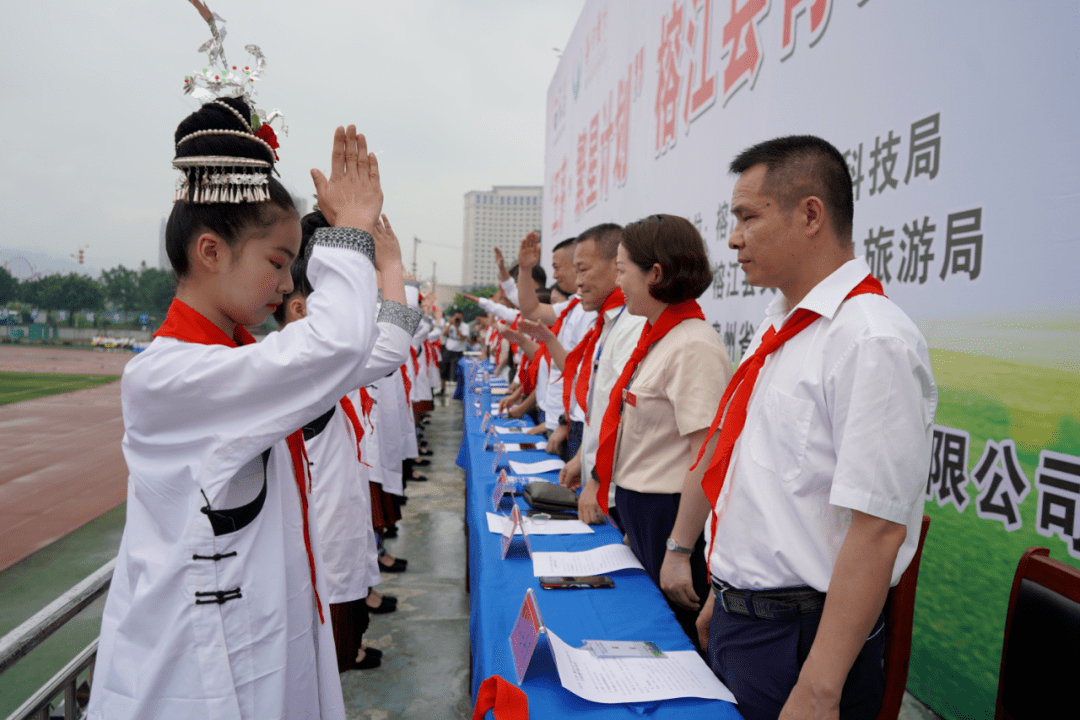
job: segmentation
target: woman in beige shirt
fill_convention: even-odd
[[[712,277],[704,241],[693,225],[682,217],[657,214],[627,226],[617,257],[617,269],[628,312],[648,318],[637,350],[616,386],[604,420],[608,435],[609,457],[605,466],[602,452],[598,454],[598,474],[602,479],[608,467],[614,485],[617,514],[631,547],[657,585],[666,550],[689,553],[695,590],[699,598],[706,599],[709,586],[704,555],[704,537],[699,537],[693,548],[671,547],[668,541],[677,513],[684,481],[705,437],[731,373],[731,363],[720,337],[704,318],[695,300],[711,285]],[[698,612],[671,604],[687,635],[696,642],[695,619]]]

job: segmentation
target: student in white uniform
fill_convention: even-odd
[[[373,528],[368,472],[359,455],[360,441],[365,433],[360,416],[362,404],[358,390],[353,390],[324,414],[303,426],[312,476],[311,500],[317,519],[326,575],[327,597],[334,634],[339,671],[376,668],[381,663],[381,652],[372,648],[360,648],[369,617],[367,598],[370,588],[379,583],[378,554]],[[368,371],[379,376],[390,371],[408,357],[410,340],[406,330],[396,324],[380,323],[378,340],[367,364]],[[301,259],[292,265],[294,290],[274,314],[282,328],[308,316],[307,298],[313,290],[306,276],[306,263]],[[303,217],[301,255],[317,229],[329,226],[322,213],[317,211]],[[399,278],[388,275],[383,277],[383,293],[386,298],[408,297]],[[374,230],[375,237],[392,232],[385,214]],[[419,312],[413,312],[405,320],[413,326],[420,321]]]
[[[198,718],[202,720],[344,718],[344,708],[325,603],[326,589],[317,525],[308,503],[310,482],[300,428],[368,380],[365,368],[378,334],[375,313],[375,263],[385,273],[403,273],[399,246],[370,236],[383,204],[377,162],[354,127],[336,129],[330,179],[313,170],[319,203],[335,227],[315,233],[308,258],[311,316],[256,344],[244,326],[261,324],[292,289],[290,266],[299,251],[301,231],[291,196],[270,174],[276,155],[250,127],[251,109],[241,98],[212,100],[182,122],[175,133],[177,162],[185,177],[166,229],[166,248],[179,280],[175,301],[151,345],[126,366],[121,385],[125,432],[122,446],[129,472],[126,524],[104,612],[88,717],[97,720]],[[383,305],[388,318],[403,306]]]

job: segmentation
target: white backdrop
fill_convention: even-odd
[[[1080,91],[1076,47],[1080,33],[1073,5],[1053,2],[1004,3],[928,0],[589,0],[570,38],[548,91],[544,209],[544,249],[604,220],[625,223],[658,211],[691,218],[706,239],[717,276],[701,302],[735,356],[775,292],[747,287],[725,240],[734,220],[728,211],[734,179],[725,168],[737,152],[759,141],[784,134],[818,134],[844,151],[857,181],[854,241],[892,297],[932,335],[937,322],[970,317],[1075,315],[1080,306],[1080,235],[1071,211],[1080,197],[1080,125]]]

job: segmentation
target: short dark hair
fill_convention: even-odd
[[[713,274],[709,262],[705,244],[699,232],[691,222],[679,216],[662,214],[647,217],[626,226],[622,240],[622,244],[630,260],[644,271],[649,271],[656,263],[662,267],[662,278],[656,283],[649,286],[650,295],[661,302],[673,304],[697,298],[712,284]]]
[[[552,250],[553,253],[560,250],[565,249],[569,249],[572,253],[572,245],[576,242],[576,238],[572,237],[559,242],[555,245]]]
[[[613,260],[617,253],[618,246],[622,239],[624,230],[620,225],[613,223],[603,223],[585,230],[576,238],[575,243],[591,240],[595,241],[600,255],[604,260]]]
[[[546,271],[541,265],[534,265],[531,271],[531,275],[538,288],[544,288],[546,285]],[[519,266],[515,263],[507,273],[517,281],[519,280]]]
[[[175,201],[166,225],[165,238],[166,252],[177,278],[182,278],[190,272],[189,249],[201,233],[211,232],[222,238],[229,247],[234,247],[250,229],[268,229],[281,219],[283,213],[297,215],[291,194],[272,175],[268,179],[269,201],[233,203],[197,203],[181,200]],[[221,156],[262,160],[273,164],[274,159],[270,151],[247,134],[249,130],[231,110],[216,103],[207,103],[179,124],[174,137],[177,141],[201,130],[222,130],[237,131],[245,135],[212,134],[191,138],[178,147],[176,157]],[[224,103],[244,117],[251,117],[251,111],[241,98],[220,98],[217,102]],[[187,173],[190,186],[194,187],[198,180],[197,169],[188,169]]]
[[[329,228],[330,224],[320,210],[316,210],[300,219],[302,235],[299,253],[290,268],[293,285],[293,291],[283,298],[283,302],[274,310],[273,316],[280,327],[285,327],[286,306],[289,299],[297,295],[306,298],[313,292],[313,288],[306,274],[307,266],[306,250],[316,230],[320,228]]]
[[[830,143],[816,136],[801,135],[775,138],[747,148],[734,158],[729,167],[731,173],[740,174],[759,164],[766,165],[765,190],[780,203],[782,209],[788,212],[803,199],[812,195],[820,198],[827,211],[834,231],[841,242],[852,245],[852,232],[854,203],[850,171],[842,154]]]

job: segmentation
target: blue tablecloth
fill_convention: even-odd
[[[480,681],[496,673],[513,683],[516,678],[508,638],[527,589],[533,587],[545,625],[571,646],[579,646],[584,639],[621,640],[651,640],[667,651],[694,649],[655,585],[641,570],[610,573],[617,587],[609,589],[542,590],[532,573],[532,563],[518,539],[504,561],[501,557],[501,536],[488,531],[485,513],[491,509],[491,498],[498,475],[491,469],[495,453],[484,449],[484,436],[473,404],[478,396],[467,387],[464,402],[464,432],[458,463],[467,473],[466,511],[471,599],[470,624],[473,678],[471,690],[474,700]],[[628,718],[643,714],[658,718],[708,717],[741,720],[735,706],[721,701],[685,698],[658,702],[611,705],[589,702],[562,688],[546,641],[542,638],[521,688],[528,694],[530,718],[557,718],[565,715],[604,718]],[[530,536],[533,551],[578,551],[622,541],[621,534],[611,526],[595,527],[594,535]],[[552,457],[541,451],[511,453],[511,459],[529,462]],[[514,499],[523,509],[527,507],[521,498]],[[495,424],[508,425],[510,421],[496,419]]]

